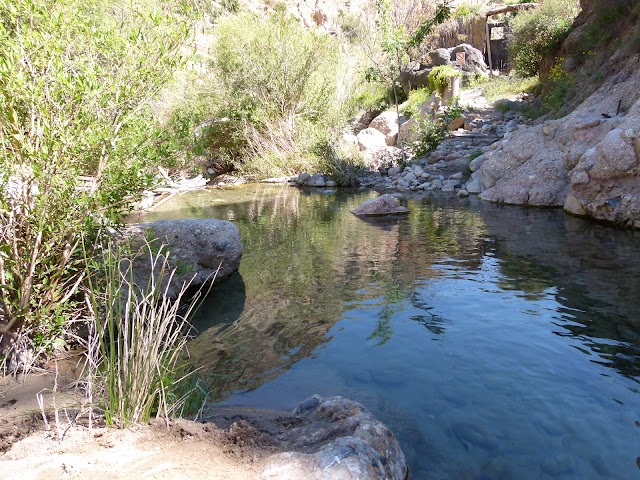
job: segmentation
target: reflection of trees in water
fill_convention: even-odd
[[[542,265],[534,258],[528,256],[514,255],[507,251],[500,255],[500,270],[502,275],[498,284],[501,289],[506,290],[523,292],[523,298],[530,300],[538,300],[543,299],[546,295],[545,291],[550,288],[555,286],[554,277],[557,277],[554,273],[553,268]]]
[[[373,195],[369,193],[331,195],[303,195],[296,189],[286,188],[267,195],[264,189],[258,189],[250,200],[219,207],[232,215],[241,232],[245,252],[240,271],[246,285],[245,307],[234,324],[223,331],[215,329],[206,332],[193,342],[198,362],[212,366],[231,357],[241,348],[241,354],[236,364],[242,373],[235,381],[235,387],[251,388],[279,374],[300,359],[309,356],[320,345],[328,340],[327,333],[342,316],[359,291],[366,292],[367,298],[381,298],[379,318],[370,338],[382,345],[392,337],[391,318],[411,296],[416,278],[429,278],[439,273],[432,266],[451,246],[471,264],[477,264],[482,250],[482,225],[475,213],[434,207],[428,212],[412,204],[412,213],[408,218],[386,220],[382,222],[363,222],[348,211]],[[428,323],[425,312],[425,326],[435,331],[437,322]]]
[[[614,369],[623,375],[640,383],[640,331],[625,317],[616,312],[616,306],[593,300],[586,291],[578,291],[565,287],[557,297],[559,302],[565,305],[580,305],[581,310],[574,308],[566,309],[562,314],[561,318],[556,324],[563,330],[554,332],[558,335],[575,338],[580,341],[584,348],[574,347],[592,357],[591,361]]]
[[[402,308],[419,309],[409,318],[424,325],[437,337],[447,330],[445,320],[433,315],[428,301],[419,297],[416,285],[440,274],[442,262],[453,258],[448,276],[478,269],[487,258],[494,258],[501,277],[500,288],[522,292],[522,297],[534,301],[550,295],[567,310],[557,313],[558,333],[579,340],[580,346],[594,360],[638,379],[640,335],[637,296],[640,286],[640,235],[604,227],[564,216],[561,212],[504,207],[471,201],[469,209],[461,208],[458,199],[434,198],[422,205],[409,200],[410,213],[406,218],[366,223],[348,212],[374,193],[302,194],[295,188],[255,187],[213,194],[219,196],[215,203],[203,196],[192,215],[234,219],[241,232],[245,251],[241,271],[246,284],[246,304],[237,320],[222,333],[214,329],[195,341],[202,363],[220,369],[232,365],[242,374],[224,388],[255,385],[275,376],[300,359],[313,354],[317,347],[328,340],[327,333],[355,298],[379,299],[378,319],[371,329],[371,340],[382,343],[393,337],[392,320]]]
[[[407,290],[398,284],[390,283],[386,286],[383,298],[384,305],[378,314],[378,318],[376,327],[367,340],[377,340],[376,346],[381,346],[388,342],[392,337],[394,332],[391,323],[392,316],[403,308],[402,303],[407,299]]]
[[[432,312],[433,306],[429,305],[421,296],[418,291],[414,291],[411,297],[411,302],[414,307],[423,311],[425,313],[418,315],[411,316],[411,320],[415,321],[423,325],[435,335],[440,335],[445,333],[446,320]]]

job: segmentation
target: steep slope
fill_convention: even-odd
[[[612,25],[621,41],[611,42],[604,37],[600,46],[603,50],[575,70],[585,79],[582,87],[584,91],[592,91],[593,84],[586,79],[585,72],[598,72],[606,78],[602,86],[589,95],[572,113],[558,120],[548,120],[535,126],[522,126],[492,146],[492,150],[484,155],[485,160],[471,178],[481,187],[481,198],[494,202],[540,206],[563,206],[567,212],[640,229],[640,56],[629,46],[637,34],[637,19],[631,15]],[[567,55],[583,47],[603,19],[598,0],[582,1],[583,12],[576,20],[576,27],[561,49]]]

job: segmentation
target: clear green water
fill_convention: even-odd
[[[245,250],[239,274],[217,289],[204,304],[195,325],[201,333],[189,346],[195,362],[220,375],[212,377],[229,392],[223,404],[289,410],[310,394],[341,395],[360,401],[396,432],[415,479],[640,479],[640,233],[619,230],[565,216],[562,212],[497,206],[471,199],[436,197],[408,201],[411,212],[405,219],[362,221],[348,212],[375,192],[304,193],[292,188],[258,186],[231,191],[200,192],[179,197],[145,219],[211,217],[233,220],[240,230]]]

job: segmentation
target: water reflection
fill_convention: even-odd
[[[154,215],[165,219],[189,216],[228,218],[238,224],[245,249],[238,282],[218,291],[203,310],[198,324],[203,332],[191,345],[196,362],[220,372],[232,363],[236,375],[221,387],[235,392],[226,402],[260,407],[289,408],[311,393],[346,395],[363,402],[397,432],[416,478],[633,478],[640,445],[638,378],[640,366],[640,235],[566,217],[562,212],[496,206],[477,201],[435,196],[408,201],[412,211],[405,219],[365,222],[348,212],[374,194],[367,192],[303,193],[291,188],[253,187],[229,192],[199,193],[184,197]]]

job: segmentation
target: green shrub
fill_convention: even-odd
[[[340,186],[349,187],[358,186],[360,174],[364,171],[365,167],[363,157],[356,147],[350,148],[343,148],[337,147],[332,143],[325,143],[327,144],[318,146],[318,154],[321,159],[322,171],[327,172]]]
[[[89,281],[88,295],[92,314],[89,339],[87,380],[91,394],[95,393],[108,425],[128,426],[146,421],[152,414],[167,419],[174,414],[189,395],[189,391],[177,387],[181,378],[176,378],[181,354],[186,346],[187,335],[190,328],[189,319],[195,308],[198,294],[183,305],[188,283],[182,287],[176,299],[170,299],[167,290],[175,271],[170,271],[167,259],[169,254],[164,247],[147,245],[136,255],[141,255],[150,262],[152,275],[142,284],[136,284],[133,260],[128,258],[124,247],[108,247],[96,262],[86,258]]]
[[[563,68],[562,61],[558,60],[549,73],[545,80],[542,92],[542,104],[547,111],[552,111],[560,114],[564,105],[566,104],[567,96],[576,83],[574,76],[572,75]]]
[[[455,97],[450,102],[444,112],[432,119],[426,118],[418,118],[415,128],[419,135],[418,140],[412,144],[413,153],[417,157],[424,155],[434,150],[446,137],[448,133],[448,125],[456,118],[462,115],[463,110],[459,103],[459,98]]]
[[[422,89],[413,90],[409,93],[409,97],[405,107],[404,108],[404,114],[409,117],[412,117],[419,113],[421,105],[428,100],[431,96],[432,92],[425,88],[420,88]]]
[[[428,86],[430,92],[436,92],[441,97],[443,97],[445,91],[450,84],[453,78],[461,76],[461,72],[448,65],[444,65],[435,67],[430,71],[427,78]]]
[[[457,19],[476,15],[479,11],[479,4],[472,4],[474,5],[462,3],[453,10],[452,14],[452,18]]]
[[[371,82],[364,81],[360,83],[350,100],[347,110],[349,115],[356,114],[359,110],[374,111],[383,111],[393,104],[394,100],[394,95],[392,89],[381,83],[375,81]]]
[[[264,19],[247,13],[223,19],[216,28],[217,40],[213,49],[213,67],[219,86],[219,102],[218,117],[229,117],[229,135],[238,140],[228,152],[238,168],[247,173],[270,176],[297,172],[300,165],[296,158],[304,163],[313,156],[314,144],[326,142],[334,130],[334,126],[342,121],[340,114],[341,103],[337,96],[338,46],[333,38],[306,29],[293,20],[278,14]]]
[[[83,277],[77,246],[81,236],[96,236],[100,224],[118,219],[140,192],[149,186],[152,177],[146,167],[164,154],[158,147],[160,132],[147,103],[170,78],[180,59],[178,52],[188,35],[187,19],[181,3],[142,1],[135,3],[105,0],[52,2],[45,0],[0,0],[0,190],[0,303],[4,312],[0,321],[0,334],[27,333],[37,349],[45,349],[59,340],[71,310],[76,309],[76,294]],[[81,180],[81,175],[91,176],[91,181]]]
[[[351,43],[356,43],[366,32],[365,26],[364,26],[360,16],[351,13],[347,13],[340,9],[337,19],[337,23],[345,38]]]
[[[412,145],[413,152],[415,157],[419,157],[429,153],[437,148],[437,147],[446,136],[447,132],[446,126],[443,125],[442,121],[438,119],[434,120],[424,119],[418,119],[416,127],[420,137]]]
[[[520,74],[526,77],[537,76],[540,63],[544,57],[554,52],[570,30],[574,19],[580,11],[579,3],[575,0],[546,0],[537,8],[518,13],[510,22],[511,32],[508,39],[509,51],[515,70]]]

